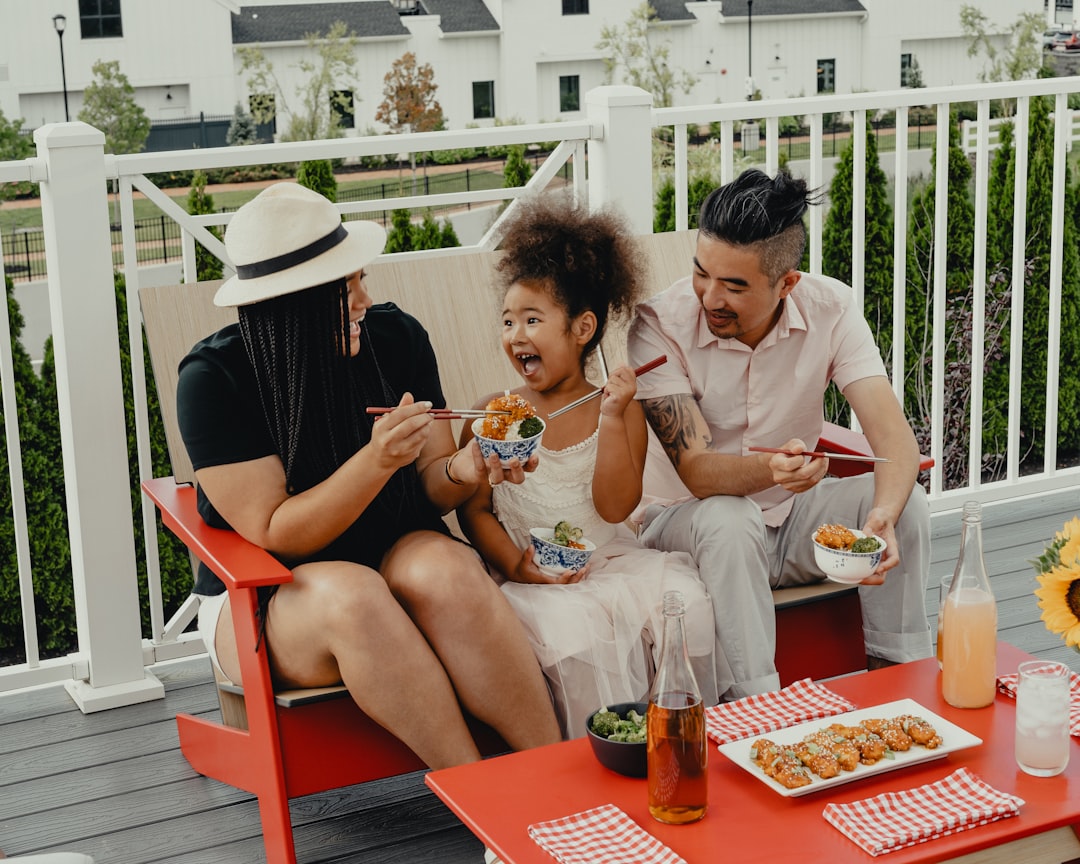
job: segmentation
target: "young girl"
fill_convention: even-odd
[[[525,627],[551,688],[564,736],[582,736],[588,714],[602,705],[646,699],[660,648],[662,594],[675,588],[684,594],[689,650],[706,706],[717,702],[714,666],[714,629],[711,602],[688,555],[646,549],[624,522],[640,500],[647,440],[644,413],[634,398],[637,379],[627,366],[612,371],[601,395],[551,420],[550,413],[597,388],[586,377],[586,360],[601,340],[609,314],[628,314],[643,283],[643,261],[623,220],[611,213],[591,213],[561,200],[547,197],[524,203],[503,240],[499,270],[504,293],[502,337],[505,353],[525,384],[513,391],[528,400],[545,422],[538,467],[519,485],[481,486],[457,511],[462,529],[489,564]],[[530,528],[552,528],[560,520],[581,528],[597,548],[586,567],[551,577],[539,569],[530,542]]]

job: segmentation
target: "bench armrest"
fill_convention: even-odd
[[[197,509],[196,490],[190,485],[177,483],[173,477],[147,479],[142,484],[143,492],[153,500],[160,512],[165,526],[175,533],[194,555],[205,564],[230,588],[252,589],[292,581],[291,571],[265,550],[247,541],[234,531],[214,528],[205,523]]]

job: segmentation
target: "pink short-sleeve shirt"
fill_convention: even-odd
[[[886,374],[882,359],[851,288],[838,280],[804,273],[783,304],[782,314],[774,327],[753,350],[735,338],[721,339],[710,333],[690,276],[678,281],[667,290],[638,305],[628,339],[629,365],[636,366],[665,353],[669,361],[638,380],[637,398],[642,400],[682,394],[693,394],[710,429],[715,452],[743,455],[749,446],[778,446],[795,437],[814,447],[823,429],[823,395],[830,380],[842,391],[854,380]],[[647,501],[674,501],[689,495],[650,430],[649,464],[645,480]],[[777,486],[751,496],[762,508],[767,525],[780,525],[790,510],[792,493]]]

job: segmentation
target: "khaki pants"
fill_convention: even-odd
[[[783,525],[774,528],[765,526],[759,507],[750,499],[733,496],[714,496],[669,506],[653,505],[646,510],[640,541],[653,548],[691,553],[712,599],[717,633],[716,659],[719,691],[726,701],[780,688],[775,666],[775,616],[770,589],[823,581],[824,577],[814,562],[811,536],[820,523],[833,522],[860,529],[873,504],[873,475],[845,479],[827,478],[809,491],[796,495],[792,511]],[[925,606],[930,550],[929,510],[922,486],[915,486],[896,528],[901,563],[887,573],[883,586],[859,586],[864,640],[868,654],[900,663],[930,656],[932,647]]]

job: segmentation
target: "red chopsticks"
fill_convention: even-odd
[[[453,409],[449,408],[439,409],[433,408],[428,412],[436,419],[463,419],[480,418],[490,415],[510,415],[510,411],[488,411],[481,409]],[[390,407],[368,407],[365,412],[370,415],[382,415],[397,409]]]
[[[889,458],[857,454],[845,454],[815,451],[804,451],[800,453],[785,449],[754,446],[750,446],[746,449],[751,452],[776,453],[792,456],[798,455],[813,458],[823,458],[852,461],[883,463],[891,462]]]
[[[600,395],[604,392],[602,387],[584,396],[549,414],[548,419],[552,419]],[[635,376],[639,376],[648,372],[667,362],[667,355],[660,355],[660,356],[646,363],[634,370]]]
[[[510,411],[488,411],[481,409],[433,409],[429,413],[436,419],[468,419],[482,417],[495,414],[510,415]],[[584,396],[551,413],[548,419],[552,419],[602,394],[604,388],[599,388]],[[634,370],[636,377],[644,374],[667,362],[667,355],[662,355],[646,363]],[[395,408],[385,407],[368,407],[365,412],[370,415],[381,415],[391,412]]]

